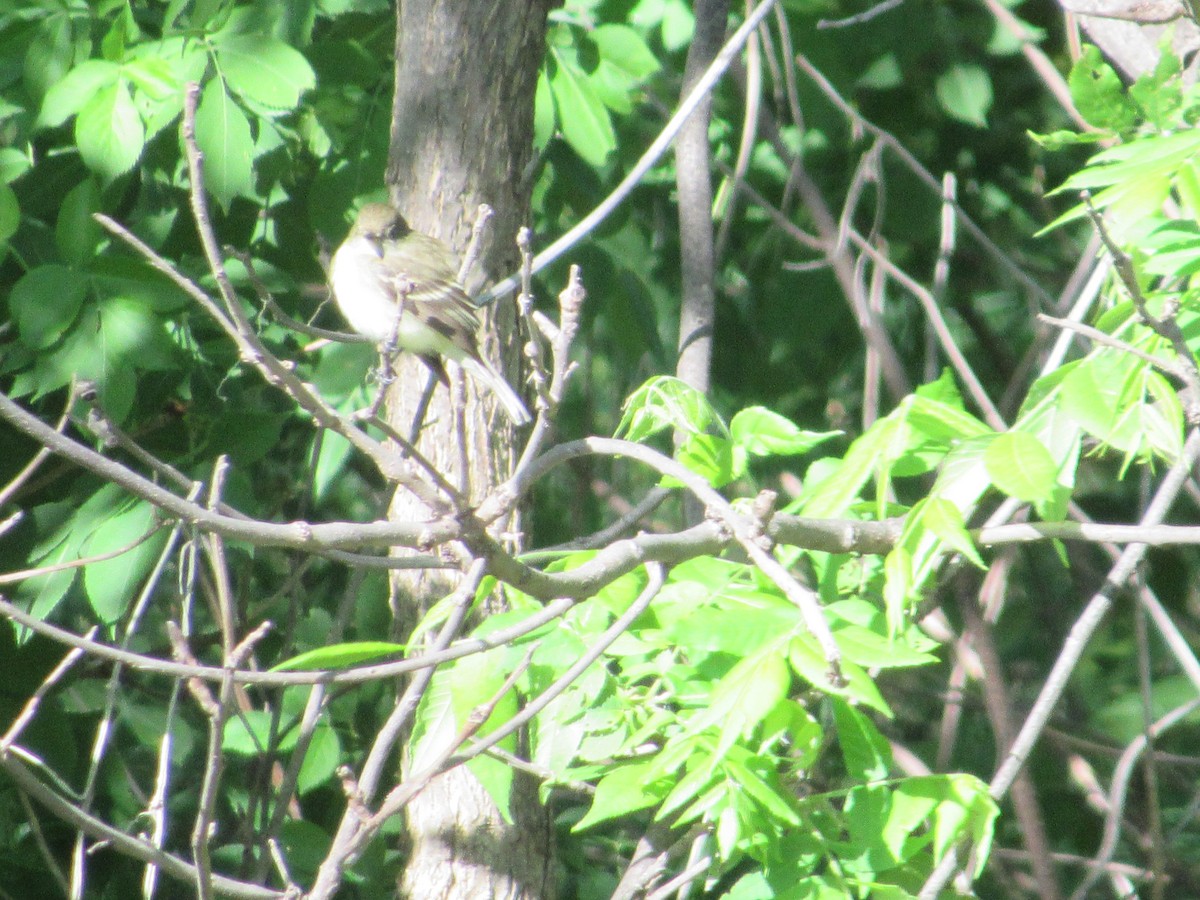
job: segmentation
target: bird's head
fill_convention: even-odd
[[[359,211],[350,234],[357,236],[362,236],[375,240],[394,239],[402,237],[412,230],[401,214],[390,205],[385,203],[367,203]]]

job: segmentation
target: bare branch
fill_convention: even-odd
[[[18,748],[14,746],[7,752],[0,753],[0,769],[32,797],[60,819],[98,839],[106,842],[119,852],[130,857],[154,864],[171,877],[194,883],[197,873],[195,867],[139,838],[134,837],[83,811],[42,782],[17,755]],[[243,900],[287,900],[284,894],[276,890],[244,883],[221,875],[212,875],[212,887],[223,896]]]
[[[589,234],[621,204],[667,151],[691,114],[705,99],[777,0],[761,0],[730,38],[655,139],[610,195],[575,225],[534,258],[531,271],[535,274],[556,260]],[[492,287],[480,301],[486,303],[516,288],[519,282],[517,276],[510,276]]]
[[[1071,628],[1061,651],[1043,685],[1036,700],[1006,757],[989,784],[989,793],[995,799],[1001,799],[1008,791],[1048,721],[1091,637],[1112,605],[1114,596],[1123,589],[1148,549],[1145,544],[1130,544],[1107,574],[1104,585],[1092,598]],[[1142,525],[1157,525],[1165,517],[1200,455],[1200,432],[1194,431],[1188,437],[1182,456],[1165,475],[1142,518]],[[957,848],[952,848],[929,876],[918,895],[921,900],[934,900],[958,869],[960,856]]]

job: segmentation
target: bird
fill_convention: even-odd
[[[444,242],[412,229],[400,212],[387,203],[363,204],[347,237],[334,253],[330,268],[330,283],[337,306],[355,332],[383,345],[394,336],[396,347],[424,358],[444,381],[441,357],[455,361],[480,384],[490,390],[514,425],[521,426],[532,420],[527,407],[501,374],[482,356],[477,338],[480,322],[474,303],[458,280],[456,255]],[[398,323],[396,319],[399,303],[404,302]]]

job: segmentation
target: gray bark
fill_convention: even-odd
[[[480,202],[496,210],[476,272],[466,283],[470,291],[513,270],[516,263],[515,234],[527,219],[530,186],[525,173],[532,157],[533,96],[543,52],[549,0],[400,0],[397,9],[396,80],[388,177],[392,199],[414,228],[442,239],[462,254]],[[518,776],[513,825],[506,824],[472,774],[462,766],[438,778],[408,806],[406,822],[410,856],[399,886],[400,895],[420,900],[553,897],[549,814],[537,802],[535,786]],[[513,453],[513,435],[504,416],[487,396],[481,398],[467,379],[465,405],[459,406],[445,388],[435,390],[418,447],[452,483],[464,486],[475,500],[508,471]],[[513,301],[503,299],[489,313],[484,351],[518,387],[519,340],[513,340]],[[403,627],[410,627],[423,610],[451,590],[444,573],[428,572],[396,582],[397,612]],[[388,400],[388,421],[407,434],[426,374],[420,361],[401,358]],[[391,516],[411,520],[428,514],[415,498],[401,491],[393,500]]]

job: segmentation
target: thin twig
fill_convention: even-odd
[[[691,114],[705,99],[777,0],[761,0],[730,38],[655,139],[614,190],[584,218],[533,259],[532,270],[535,274],[556,260],[595,229],[623,202],[664,155]],[[519,283],[519,276],[513,275],[494,285],[479,302],[486,303],[516,288]]]
[[[551,347],[552,359],[552,371],[549,383],[539,388],[538,415],[521,455],[513,470],[515,475],[529,467],[541,452],[552,433],[552,413],[557,410],[565,394],[567,383],[575,368],[570,359],[570,351],[578,332],[586,291],[583,285],[580,267],[571,265],[567,284],[559,295],[559,324],[552,333]],[[525,267],[526,276],[531,278],[531,269]],[[508,513],[506,509],[496,519]],[[494,521],[483,517],[484,522]]]
[[[0,508],[4,507],[19,491],[24,484],[29,480],[46,459],[50,456],[52,451],[43,444],[26,465],[0,491]],[[69,387],[63,410],[54,429],[61,434],[65,429],[70,419],[70,414],[78,393],[78,383],[73,379]]]
[[[901,5],[905,0],[881,0],[883,1],[856,15],[840,19],[819,19],[815,26],[820,30],[843,28],[865,23]]]
[[[989,794],[995,799],[1001,799],[1008,791],[1046,725],[1091,637],[1112,605],[1114,596],[1123,589],[1146,553],[1146,544],[1130,544],[1109,572],[1101,589],[1091,599],[1070,630],[1062,649],[1043,685],[1036,700],[1006,757],[989,784]],[[1193,431],[1188,438],[1180,458],[1168,471],[1142,517],[1141,525],[1158,525],[1168,512],[1200,454],[1200,432]],[[951,847],[927,879],[918,896],[920,900],[934,900],[960,866],[959,847]]]
[[[1200,698],[1195,698],[1167,712],[1152,724],[1148,734],[1143,734],[1134,739],[1122,754],[1114,771],[1108,798],[1109,813],[1105,818],[1104,832],[1099,849],[1089,866],[1088,874],[1072,895],[1071,900],[1083,900],[1090,895],[1091,888],[1104,873],[1116,850],[1120,839],[1122,813],[1125,809],[1126,796],[1135,766],[1147,749],[1152,749],[1149,738],[1161,734],[1200,708]]]
[[[36,845],[44,863],[64,895],[69,895],[70,887],[67,878],[47,842],[39,821],[37,814],[26,792],[18,787],[16,793],[25,815],[25,821],[28,825]]]
[[[460,285],[467,285],[470,274],[480,258],[482,247],[482,242],[490,221],[494,214],[494,210],[488,204],[480,204],[477,209],[476,215],[466,247],[463,253],[457,278]]]
[[[880,139],[919,180],[941,198],[942,194],[941,180],[926,169],[908,149],[891,133],[867,120],[854,106],[845,99],[825,76],[804,55],[795,58],[798,66],[847,120],[856,131],[864,131]],[[959,202],[954,202],[953,207],[961,225],[988,255],[1044,304],[1044,308],[1054,308],[1054,297],[1020,264],[1003,251],[966,212]]]
[[[1059,328],[1077,333],[1097,344],[1127,353],[1146,362],[1163,373],[1176,378],[1184,379],[1183,368],[1175,361],[1166,359],[1144,351],[1127,342],[1114,337],[1106,332],[1080,322],[1058,318],[1044,314],[1038,314],[1037,319]]]
[[[163,273],[200,304],[233,340],[242,358],[253,365],[269,384],[280,389],[300,407],[311,414],[316,424],[339,433],[376,465],[384,476],[403,485],[434,507],[441,504],[431,486],[426,485],[399,454],[377,442],[354,425],[350,418],[337,411],[299,379],[291,367],[283,363],[269,351],[252,331],[244,332],[225,315],[211,297],[150,247],[114,220],[100,213],[93,216],[104,227],[145,257],[155,269]]]
[[[340,884],[344,870],[359,846],[370,813],[366,806],[373,798],[392,750],[425,693],[433,676],[433,668],[426,668],[417,672],[376,736],[351,793],[347,797],[347,805],[325,858],[320,865],[309,898],[315,900],[331,897]],[[463,623],[486,570],[481,559],[465,574],[455,593],[450,614],[432,643],[429,652],[436,654],[448,648]]]
[[[11,745],[15,743],[24,729],[36,714],[42,700],[51,689],[81,657],[84,651],[79,647],[75,647],[65,654],[63,658],[50,672],[27,701],[0,740],[0,755],[4,754]],[[98,630],[98,626],[93,626],[87,631],[86,638],[91,639]]]
[[[196,868],[189,863],[80,810],[77,806],[43,783],[20,757],[26,755],[15,745],[5,753],[0,753],[0,769],[34,799],[61,820],[112,846],[115,850],[126,856],[155,864],[165,873],[176,879],[192,882],[196,879]],[[276,890],[245,883],[222,875],[213,875],[212,884],[223,896],[241,900],[287,900],[284,894]]]
[[[895,280],[916,297],[921,304],[929,321],[956,373],[966,386],[968,392],[990,426],[998,431],[1006,430],[1007,425],[955,341],[940,309],[930,292],[876,249],[870,242],[851,229],[849,235],[853,243],[869,255]]]

